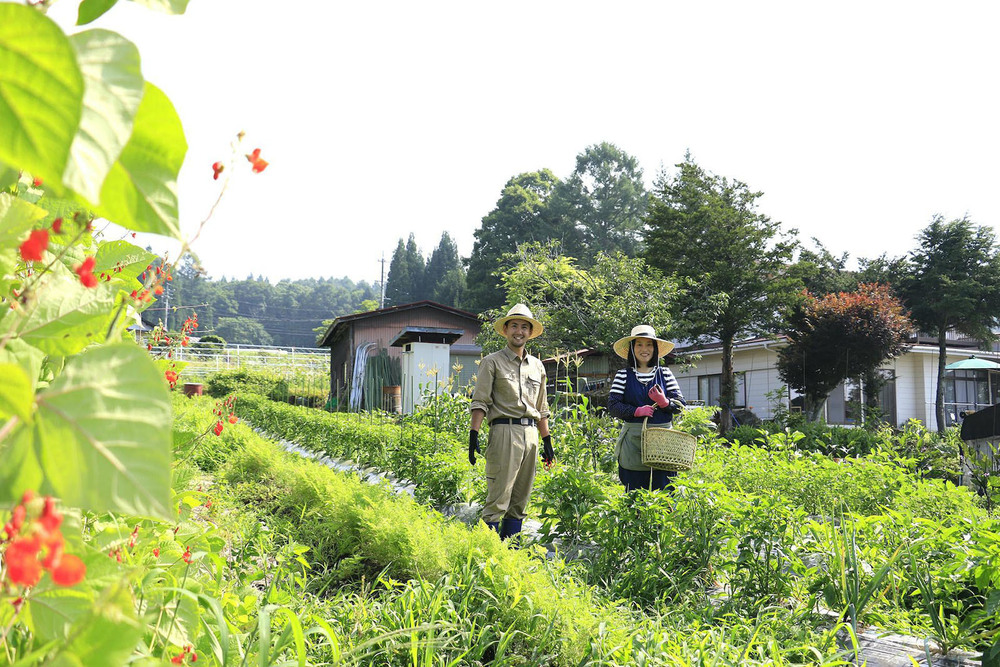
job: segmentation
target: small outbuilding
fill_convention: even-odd
[[[331,348],[331,397],[338,409],[367,409],[408,410],[419,403],[423,389],[452,387],[453,392],[469,386],[476,374],[476,361],[482,357],[482,348],[474,342],[482,326],[477,314],[427,300],[337,317],[318,339],[318,346]]]

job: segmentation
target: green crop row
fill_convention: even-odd
[[[308,548],[309,574],[302,577],[301,610],[303,625],[310,626],[318,614],[356,655],[368,649],[379,651],[375,664],[465,664],[694,665],[710,656],[720,664],[844,664],[832,630],[809,631],[817,622],[805,608],[783,613],[765,612],[751,620],[680,610],[648,616],[627,604],[606,602],[602,592],[579,581],[576,568],[543,558],[533,549],[510,549],[482,526],[471,529],[411,500],[281,450],[277,445],[244,428],[226,428],[216,443],[212,439],[186,451],[191,461],[199,460],[198,451],[213,453],[205,458],[217,471],[218,492],[235,508],[258,517],[269,531]],[[179,409],[178,426],[191,432],[205,432],[216,420],[205,400],[192,400]],[[327,644],[308,645],[310,661],[328,658]],[[618,573],[628,574],[619,563]]]

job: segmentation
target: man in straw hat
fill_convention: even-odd
[[[494,329],[508,341],[504,348],[485,357],[480,363],[470,409],[471,415],[469,446],[469,461],[475,466],[480,426],[486,418],[490,426],[486,458],[487,497],[483,511],[483,521],[504,539],[519,533],[529,500],[535,475],[540,435],[544,444],[543,459],[548,466],[555,459],[548,426],[549,409],[546,394],[546,373],[540,360],[526,353],[525,342],[541,335],[543,328],[525,304],[517,304],[503,317],[494,322]]]
[[[653,470],[642,463],[641,438],[643,424],[665,426],[671,423],[673,414],[680,411],[685,405],[678,383],[669,369],[659,365],[659,359],[667,355],[675,344],[657,337],[654,328],[648,325],[637,325],[631,332],[614,343],[613,348],[617,355],[628,361],[627,367],[618,371],[612,383],[608,399],[608,413],[624,422],[615,449],[615,456],[619,463],[619,478],[628,491],[642,488],[657,490],[668,488],[675,473],[662,470]]]

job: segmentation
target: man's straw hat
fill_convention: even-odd
[[[541,323],[533,317],[531,312],[527,306],[519,303],[515,305],[508,311],[507,315],[495,321],[493,326],[496,332],[502,336],[504,335],[504,327],[508,321],[517,319],[524,320],[530,323],[532,327],[531,333],[528,337],[529,340],[537,337],[541,335],[543,331],[543,327]]]

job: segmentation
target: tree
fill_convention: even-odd
[[[465,288],[465,277],[458,251],[457,246],[447,231],[442,234],[439,244],[432,253],[427,263],[424,275],[425,290],[428,298],[450,306],[458,306],[458,300]]]
[[[912,327],[901,302],[891,294],[890,286],[877,284],[860,284],[855,292],[839,292],[818,298],[810,294],[793,311],[787,333],[790,343],[778,351],[778,372],[783,382],[802,393],[805,400],[805,412],[810,420],[816,420],[829,393],[847,378],[861,378],[865,386],[868,405],[872,406],[877,395],[876,378],[878,368],[886,361],[903,354]]]
[[[984,341],[995,339],[992,329],[1000,323],[1000,254],[997,249],[994,232],[986,226],[974,226],[966,217],[946,223],[941,216],[935,216],[930,224],[917,236],[918,248],[910,253],[900,285],[900,292],[905,303],[912,313],[912,319],[923,330],[936,336],[939,349],[935,411],[939,433],[945,429],[943,380],[946,362],[946,335],[949,330],[955,330]]]
[[[565,242],[573,231],[561,226],[548,213],[547,203],[558,180],[549,169],[520,174],[511,178],[505,185],[494,209],[482,219],[482,224],[474,233],[475,239],[472,252],[467,262],[466,278],[468,307],[476,313],[504,305],[505,299],[499,275],[511,267],[510,259],[505,259],[520,243],[545,242],[554,239]]]
[[[577,257],[585,265],[593,264],[599,251],[609,255],[619,252],[634,257],[640,249],[643,220],[649,198],[642,181],[643,173],[636,159],[611,143],[603,142],[588,147],[577,156],[575,169],[571,175],[555,187],[550,205],[554,215],[561,219],[566,227],[575,231],[565,250]]]
[[[410,265],[406,256],[406,246],[400,238],[398,244],[393,254],[386,282],[385,294],[387,303],[391,305],[398,305],[410,302],[413,282],[410,272]]]
[[[465,272],[460,266],[449,271],[435,287],[431,297],[436,302],[452,306],[458,308],[464,308],[467,297],[467,285]]]
[[[406,244],[400,239],[392,257],[386,283],[386,300],[389,305],[399,305],[421,300],[428,297],[425,291],[424,281],[425,267],[424,260],[417,247],[413,233],[411,233]]]
[[[817,239],[813,238],[813,242],[816,247],[815,251],[804,248],[800,248],[797,261],[789,268],[790,275],[800,280],[811,294],[820,295],[853,290],[857,285],[856,272],[850,271],[846,267],[849,257],[848,252],[836,257]]]
[[[428,298],[425,275],[425,261],[416,244],[414,235],[412,232],[408,238],[405,256],[411,283],[409,290],[409,302],[423,300]]]
[[[259,322],[253,319],[244,317],[219,318],[216,328],[216,334],[221,336],[231,344],[266,345],[271,345],[273,341],[270,335]]]
[[[714,175],[701,168],[688,155],[673,177],[663,172],[658,178],[647,218],[646,259],[648,264],[681,281],[686,296],[676,302],[675,316],[687,323],[696,338],[716,337],[722,342],[723,360],[720,402],[722,407],[721,426],[723,433],[731,428],[731,409],[735,399],[735,379],[733,371],[733,343],[739,337],[771,333],[781,324],[783,311],[798,298],[798,281],[788,274],[787,268],[795,248],[794,231],[787,235],[781,231],[779,223],[756,211],[756,201],[763,193],[751,191],[746,184]]]
[[[510,306],[518,302],[527,303],[545,328],[545,335],[536,342],[541,352],[547,354],[590,347],[611,353],[614,341],[626,334],[638,323],[650,324],[662,336],[670,336],[674,330],[669,314],[677,291],[675,283],[647,265],[641,258],[630,258],[619,252],[610,256],[599,252],[592,267],[580,268],[574,259],[560,254],[556,242],[523,244],[510,256],[515,267],[502,277]],[[491,322],[506,310],[506,306],[489,314],[486,319]]]

